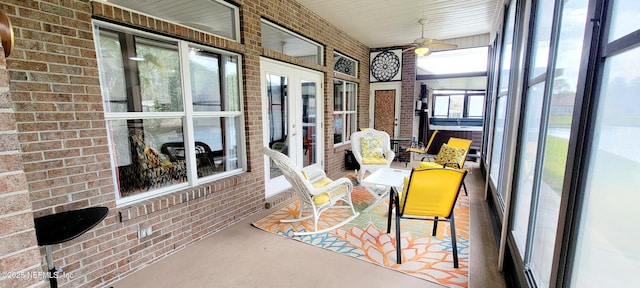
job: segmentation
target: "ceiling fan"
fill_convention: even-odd
[[[454,44],[443,43],[438,40],[424,37],[424,27],[428,20],[423,18],[417,22],[422,26],[422,30],[421,37],[415,40],[411,45],[414,46],[403,51],[408,51],[413,49],[415,54],[421,56],[429,56],[434,48],[439,49],[453,49],[458,47]]]

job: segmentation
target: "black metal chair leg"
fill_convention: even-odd
[[[397,264],[402,264],[401,253],[402,246],[401,248],[400,229],[400,216],[399,207],[396,207],[396,213],[395,211],[396,217],[396,248]]]
[[[437,232],[438,217],[436,217],[438,216],[434,217],[434,220],[432,232],[432,236],[435,236]]]
[[[390,195],[389,198],[390,199],[389,203],[387,227],[387,233],[390,233],[391,220],[393,216],[392,210],[395,202],[395,195],[394,190],[395,189],[391,188],[389,194]]]
[[[454,268],[458,268],[458,256],[456,236],[453,211],[449,219],[451,232],[452,249],[453,253]]]
[[[465,182],[463,180],[462,184],[465,192],[465,196],[468,196],[468,194]]]

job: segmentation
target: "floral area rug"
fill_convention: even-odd
[[[253,226],[269,232],[373,263],[423,279],[450,287],[468,287],[469,257],[469,198],[461,192],[454,211],[458,246],[459,268],[453,268],[453,259],[449,223],[440,222],[436,236],[431,236],[433,221],[401,219],[402,264],[396,264],[395,239],[395,220],[392,220],[391,233],[386,234],[388,208],[386,200],[373,204],[376,200],[365,187],[355,185],[351,198],[360,215],[345,225],[325,233],[302,236],[292,236],[295,231],[313,231],[313,218],[295,223],[282,223],[278,220],[296,218],[298,214],[299,201],[292,202],[253,224]],[[330,209],[321,215],[318,229],[323,229],[348,218],[351,214],[349,209]]]

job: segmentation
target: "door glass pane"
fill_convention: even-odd
[[[268,126],[269,144],[270,148],[288,155],[288,149],[287,134],[288,124],[287,90],[287,78],[282,76],[266,74],[267,90],[267,108],[269,127]],[[271,162],[271,179],[282,175],[279,169]]]
[[[303,130],[302,134],[303,160],[304,167],[317,163],[317,145],[316,136],[318,131],[316,114],[317,108],[316,106],[317,100],[316,92],[317,84],[313,82],[302,82],[302,120]]]
[[[562,188],[568,151],[568,145],[581,58],[587,11],[588,0],[573,0],[564,2],[557,52],[556,64],[553,70],[552,94],[550,102],[547,132],[545,136],[542,174],[539,188],[538,205],[533,236],[531,268],[538,286],[547,287],[549,286]]]
[[[612,11],[610,19],[610,23],[609,42],[610,42],[637,30],[640,29],[640,16],[640,1],[636,0],[615,0],[613,3]]]
[[[596,119],[587,174],[584,178],[586,183],[578,233],[571,283],[571,287],[640,287],[640,279],[637,274],[640,266],[640,245],[636,242],[640,237],[640,232],[637,228],[640,221],[640,214],[637,207],[640,202],[640,194],[637,189],[640,185],[640,154],[638,150],[640,139],[640,106],[637,92],[640,88],[640,72],[637,68],[640,63],[640,48],[636,48],[607,59],[604,68],[601,91],[598,96],[599,102],[596,109]]]
[[[515,200],[513,224],[512,228],[514,237],[521,254],[524,255],[528,226],[532,193],[533,189],[534,173],[537,156],[538,141],[539,137],[545,82],[541,82],[528,89],[524,118],[519,164],[517,179],[517,185],[515,193]]]

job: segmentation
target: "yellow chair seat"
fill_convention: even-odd
[[[334,189],[334,190],[327,193],[319,194],[313,197],[313,199],[314,203],[318,206],[322,205],[330,200],[330,197],[335,197],[343,193],[344,193],[344,188],[337,188],[339,189]],[[317,189],[324,187],[334,181],[329,178],[325,178],[312,184],[313,187]]]
[[[372,157],[368,157],[366,158],[362,158],[362,163],[365,164],[387,164],[388,160],[384,158]]]

